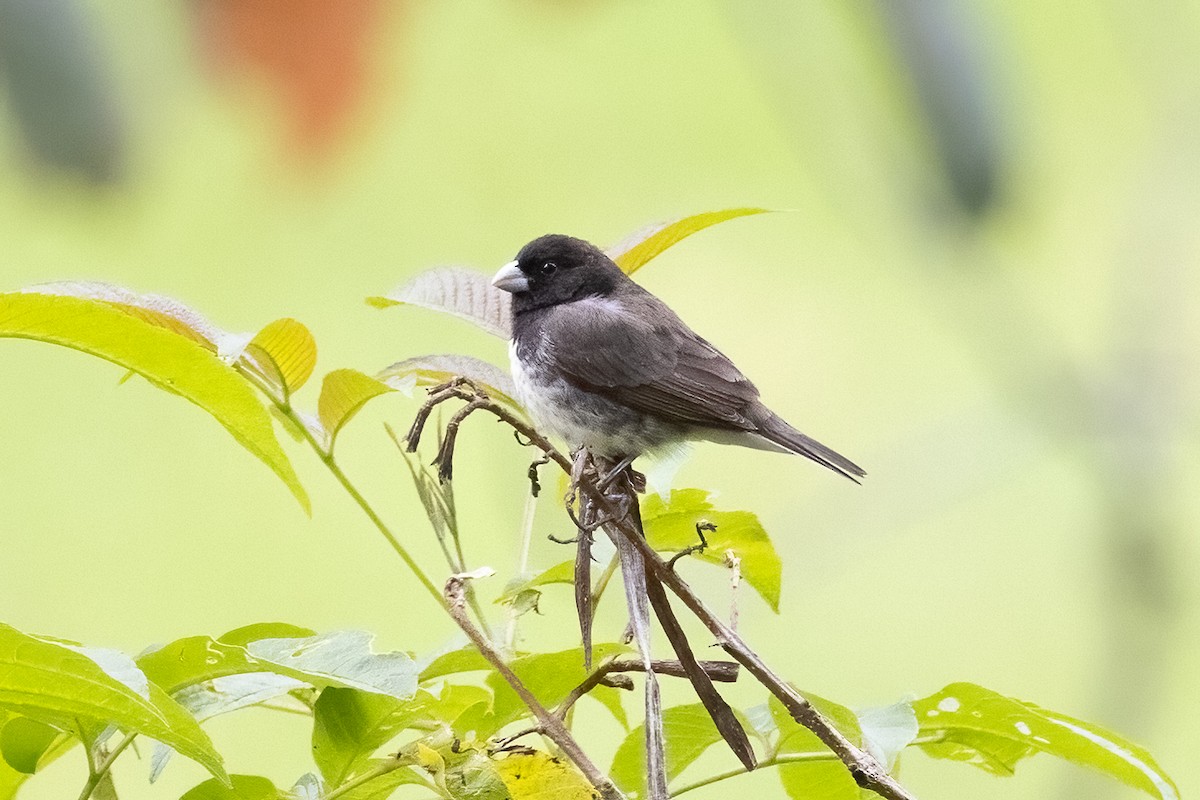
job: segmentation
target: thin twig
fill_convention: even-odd
[[[667,565],[629,522],[621,516],[619,509],[591,484],[585,482],[580,486],[610,519],[609,526],[613,533],[631,543],[641,554],[649,571],[653,572],[689,609],[714,636],[721,647],[744,667],[781,702],[796,721],[814,733],[844,764],[857,784],[889,800],[913,800],[913,796],[896,781],[877,760],[849,740],[818,712],[814,706],[770,668],[749,646],[741,636],[712,613],[694,591]],[[549,456],[561,468],[570,474],[572,463],[542,435],[500,405],[490,401],[478,407],[486,410],[516,430]],[[416,439],[421,435],[419,429],[414,425]],[[410,446],[416,443],[410,438]]]
[[[484,657],[512,688],[538,721],[541,730],[576,766],[593,787],[597,789],[604,800],[623,800],[624,796],[607,776],[596,767],[560,719],[544,707],[472,622],[466,611],[464,583],[466,579],[460,576],[452,576],[446,583],[444,594],[446,605],[452,617]]]

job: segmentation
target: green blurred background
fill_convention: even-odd
[[[675,247],[638,277],[739,363],[784,417],[863,464],[871,475],[861,488],[794,458],[701,445],[677,481],[718,491],[722,507],[756,510],[785,556],[782,616],[748,595],[740,619],[746,638],[798,685],[853,706],[882,704],[964,679],[1108,726],[1148,746],[1187,795],[1199,788],[1200,603],[1196,428],[1200,200],[1200,4],[1103,0],[1063,3],[931,0],[675,2],[508,0],[468,3],[306,0],[0,0],[0,273],[3,290],[58,279],[95,279],[180,298],[228,330],[253,330],[282,315],[302,319],[318,338],[321,372],[346,365],[370,371],[415,354],[462,351],[505,364],[504,344],[454,319],[412,309],[373,310],[362,303],[430,265],[463,264],[491,271],[538,233],[567,232],[607,244],[652,221],[743,204],[791,210],[722,224]],[[0,619],[23,629],[136,652],[148,644],[264,620],[377,631],[380,646],[426,652],[454,641],[453,630],[312,455],[286,441],[315,505],[308,520],[278,481],[203,414],[102,362],[49,346],[9,340],[0,343]],[[482,591],[495,595],[514,570],[528,456],[495,426],[469,422],[456,479],[469,560],[499,570]],[[434,574],[444,571],[406,473],[380,423],[406,424],[416,403],[398,397],[371,406],[341,439],[340,458]],[[1135,797],[1077,770],[1038,757],[1009,781],[910,754],[902,776],[921,798]],[[284,786],[309,769],[305,720],[249,710],[208,724],[232,771],[266,774]],[[571,646],[569,592],[552,588],[521,630],[529,648]],[[152,790],[136,762],[117,766],[124,798],[174,797],[204,776],[180,759]],[[75,796],[83,762],[71,756],[26,787],[28,799]],[[767,772],[695,793],[698,798],[784,793]],[[686,574],[722,605],[725,576],[695,564]],[[595,745],[604,763],[622,731],[596,716]],[[538,536],[532,566],[544,568],[570,555]],[[539,532],[564,532],[552,503],[542,503]],[[743,707],[764,699],[748,682],[732,693]],[[622,617],[611,603],[600,629],[617,636]],[[733,763],[717,757],[693,777]]]

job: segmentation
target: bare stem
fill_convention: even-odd
[[[79,800],[89,800],[105,777],[110,771],[117,758],[131,745],[137,735],[134,731],[126,735],[99,763],[93,764],[91,754],[87,754],[89,770],[89,776],[79,796]]]
[[[537,719],[540,731],[552,741],[579,769],[592,786],[596,788],[604,800],[623,800],[624,796],[606,775],[596,767],[574,738],[561,719],[545,708],[508,665],[500,654],[473,624],[466,610],[464,578],[453,575],[445,586],[445,604],[455,621],[485,658],[512,688]]]
[[[782,703],[794,719],[817,736],[843,763],[857,784],[889,800],[913,800],[913,796],[896,781],[876,759],[849,740],[818,712],[813,705],[769,667],[737,632],[724,623],[662,559],[645,540],[623,510],[590,481],[581,481],[579,488],[608,521],[605,528],[630,543],[641,555],[648,570],[676,595],[714,636],[722,648],[743,666]],[[537,431],[498,404],[462,390],[460,382],[455,388],[441,395],[436,403],[456,396],[467,400],[474,410],[485,409],[515,429],[570,475],[572,463]],[[420,427],[415,423],[408,443],[412,448],[420,436]],[[427,417],[429,407],[436,399],[432,396],[422,409]],[[442,447],[445,459],[452,458],[453,450]]]

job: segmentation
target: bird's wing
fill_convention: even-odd
[[[621,303],[605,299],[582,301],[567,314],[550,314],[544,331],[547,341],[572,343],[570,347],[558,346],[549,353],[551,362],[577,385],[644,412],[652,413],[677,424],[752,431],[756,424],[746,414],[758,401],[758,390],[722,353],[687,327],[664,304],[649,296],[642,296],[636,306],[639,313],[628,312]]]

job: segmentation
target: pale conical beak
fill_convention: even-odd
[[[529,287],[528,277],[518,268],[518,262],[514,261],[503,266],[495,275],[492,280],[492,286],[511,293],[519,293],[528,291]]]

